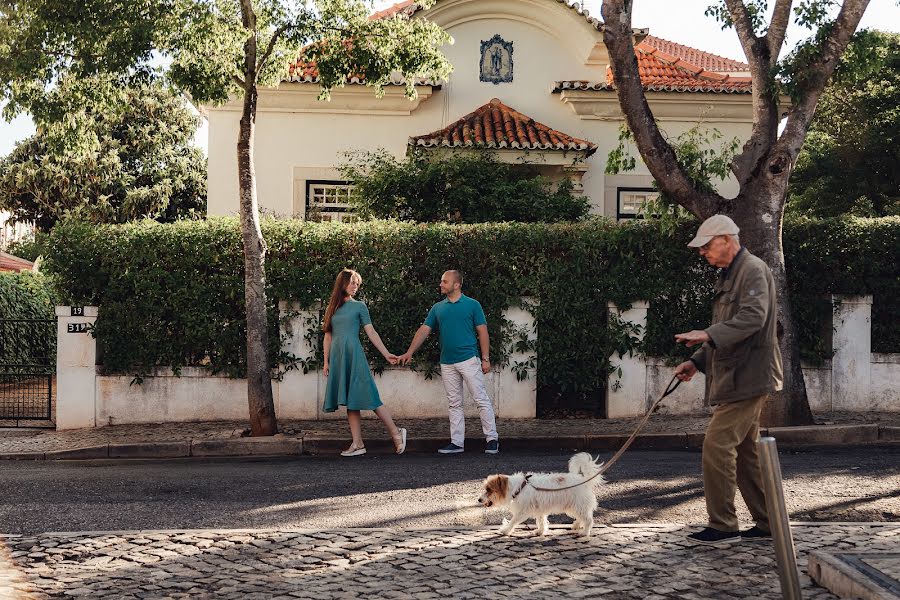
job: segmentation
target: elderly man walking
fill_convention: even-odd
[[[699,248],[699,253],[712,265],[723,269],[715,285],[712,324],[709,328],[677,334],[675,340],[691,346],[703,344],[688,360],[677,366],[675,373],[683,381],[689,381],[698,370],[706,375],[705,390],[706,402],[715,408],[704,439],[702,458],[704,489],[709,522],[706,528],[687,537],[694,542],[715,545],[746,539],[771,537],[758,457],[757,447],[760,413],[768,395],[782,388],[782,362],[777,336],[776,295],[773,276],[767,265],[740,245],[737,225],[726,215],[714,215],[702,223],[695,237],[687,246]],[[737,486],[756,524],[751,529],[740,532],[734,501]]]

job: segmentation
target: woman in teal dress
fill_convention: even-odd
[[[351,446],[341,452],[341,456],[358,456],[367,453],[362,437],[360,410],[373,410],[387,428],[394,442],[397,454],[405,452],[407,433],[405,429],[396,427],[387,407],[383,405],[359,337],[360,329],[364,330],[373,344],[389,362],[396,365],[397,357],[388,351],[373,326],[365,303],[354,299],[362,281],[358,273],[349,269],[345,269],[337,276],[324,320],[324,374],[327,380],[323,410],[327,412],[333,412],[345,405],[352,438]]]

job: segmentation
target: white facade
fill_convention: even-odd
[[[618,128],[624,122],[614,90],[554,90],[555,81],[606,82],[608,61],[600,30],[577,9],[557,0],[440,0],[433,8],[416,14],[437,22],[455,41],[442,49],[455,69],[449,80],[438,86],[418,86],[419,98],[406,100],[402,87],[389,86],[383,99],[376,98],[373,89],[359,84],[334,90],[330,102],[316,100],[320,88],[315,82],[286,82],[276,89],[264,89],[260,93],[255,142],[255,162],[259,202],[264,212],[281,216],[304,217],[309,182],[341,180],[337,168],[347,151],[385,149],[400,157],[407,153],[409,138],[437,131],[495,98],[514,109],[554,129],[597,145],[597,151],[587,159],[582,184],[594,212],[616,217],[617,193],[622,188],[649,188],[652,180],[643,164],[631,173],[609,176],[604,174],[607,154],[618,145]],[[752,127],[751,94],[672,92],[647,92],[651,107],[668,136],[675,136],[702,121],[705,127],[720,129],[725,139],[746,139]],[[241,103],[234,100],[220,107],[206,107],[209,119],[209,161],[208,214],[233,215],[239,211],[236,149]],[[512,46],[513,68],[512,82],[496,83],[480,81],[482,43],[497,35]],[[528,162],[550,161],[546,155],[562,153],[558,151],[528,152]],[[738,189],[732,181],[720,186],[724,195],[734,195]]]

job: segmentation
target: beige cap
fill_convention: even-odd
[[[723,235],[735,235],[739,233],[739,229],[732,219],[725,215],[720,214],[716,214],[703,222],[700,226],[695,237],[687,244],[690,247],[700,247],[706,244],[716,236]]]

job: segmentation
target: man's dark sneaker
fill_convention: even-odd
[[[688,540],[696,543],[717,546],[727,545],[741,540],[741,535],[739,531],[729,532],[720,531],[710,527],[708,527],[699,532],[693,533],[687,536]]]
[[[499,441],[495,439],[493,440],[488,440],[486,445],[485,454],[497,454],[499,451]]]
[[[753,526],[753,527],[740,533],[742,539],[750,540],[765,539],[771,539],[771,533],[763,530],[757,526]]]
[[[444,447],[439,449],[438,452],[442,454],[453,454],[460,453],[464,452],[464,448],[452,443]]]

